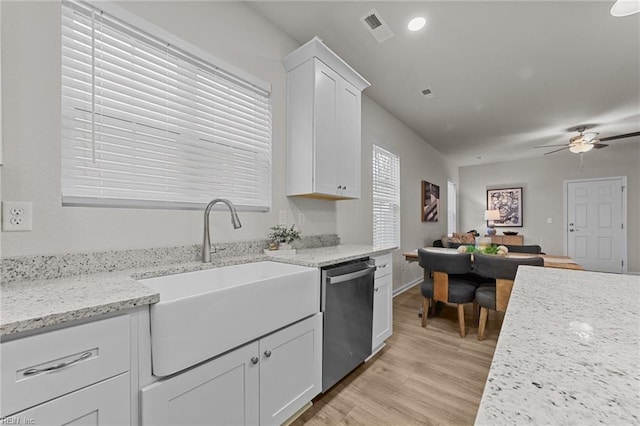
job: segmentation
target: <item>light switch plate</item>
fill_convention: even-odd
[[[2,229],[4,232],[23,231],[32,231],[32,202],[3,201],[2,204]]]

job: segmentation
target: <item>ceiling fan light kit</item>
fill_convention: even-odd
[[[569,147],[569,151],[573,153],[582,153],[587,152],[593,149],[594,145],[590,143],[586,143],[580,142]]]
[[[570,130],[579,132],[579,134],[570,138],[569,143],[561,145],[550,145],[538,146],[534,148],[563,147],[543,154],[546,155],[551,154],[568,149],[572,153],[577,153],[582,154],[590,151],[595,148],[600,149],[610,145],[601,142],[607,141],[632,137],[640,136],[640,132],[635,132],[606,137],[598,139],[599,132],[589,132],[585,133],[586,126],[582,125],[570,129]],[[589,127],[593,127],[590,124]]]

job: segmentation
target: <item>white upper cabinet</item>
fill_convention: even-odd
[[[317,37],[282,59],[287,73],[287,196],[306,196],[331,199],[351,199],[360,197],[361,143],[361,91],[371,85],[329,49]]]

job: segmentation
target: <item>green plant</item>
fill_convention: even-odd
[[[484,247],[479,247],[477,248],[473,245],[466,245],[463,247],[467,248],[463,251],[469,253],[475,253],[477,252],[485,254],[497,254],[498,252],[498,247],[497,245],[493,245]]]
[[[295,224],[290,227],[279,225],[272,226],[270,229],[271,231],[268,235],[269,240],[279,243],[291,243],[292,241],[300,239],[301,231],[295,229]]]

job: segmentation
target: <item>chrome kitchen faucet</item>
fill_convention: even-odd
[[[211,262],[211,249],[209,225],[209,215],[213,206],[219,202],[224,203],[229,208],[231,216],[231,222],[234,229],[238,229],[242,226],[233,203],[226,199],[217,198],[211,201],[206,207],[204,213],[204,235],[202,251],[202,261],[206,263]],[[217,252],[216,248],[215,252]]]

